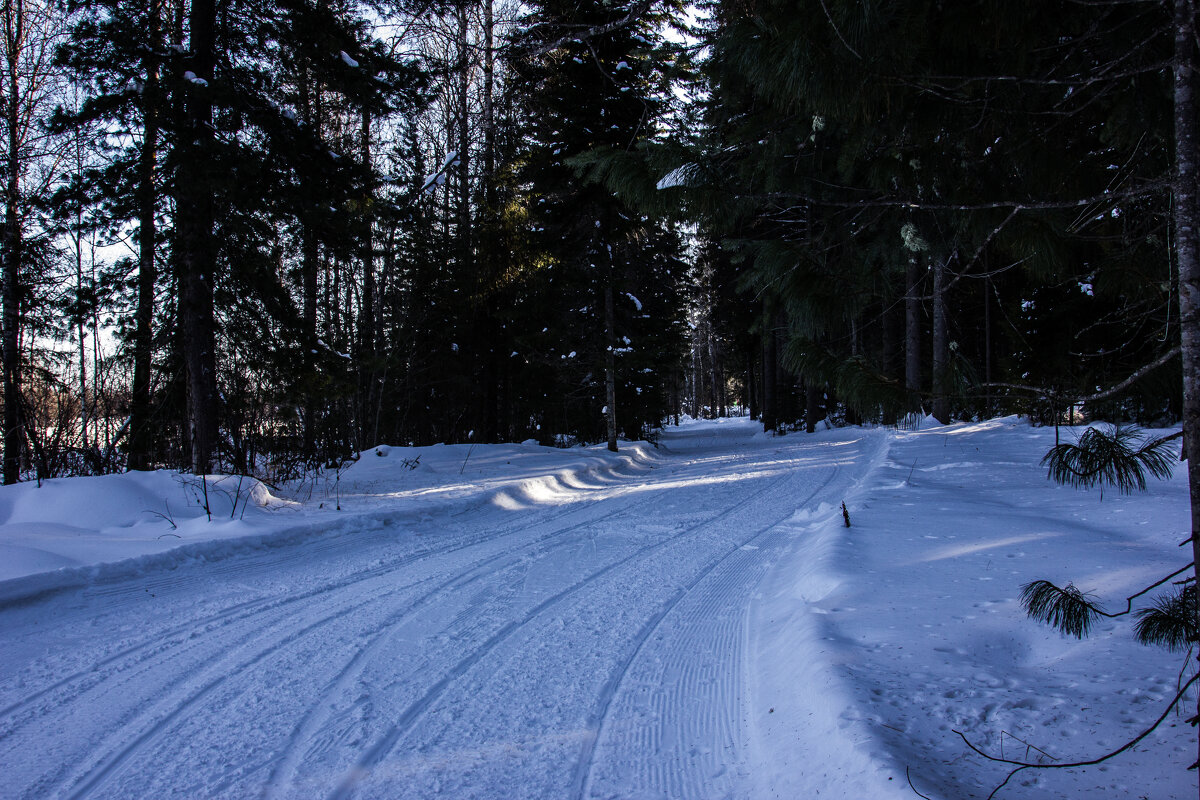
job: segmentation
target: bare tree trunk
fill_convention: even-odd
[[[909,394],[914,396],[919,394],[921,385],[921,356],[920,352],[921,330],[919,287],[921,280],[920,262],[917,254],[913,253],[909,257],[906,273],[905,318],[905,387]]]
[[[745,354],[747,366],[746,371],[746,390],[749,415],[752,420],[758,420],[760,416],[759,392],[757,388],[755,371],[754,367],[756,359],[755,348],[751,345]]]
[[[21,384],[19,339],[20,325],[20,297],[19,284],[23,255],[20,199],[22,166],[21,161],[21,129],[19,68],[21,51],[25,45],[28,21],[22,0],[13,0],[4,4],[3,15],[7,77],[5,104],[6,148],[5,214],[3,232],[3,251],[2,310],[0,356],[3,362],[3,433],[4,455],[3,481],[5,485],[19,482],[21,469],[21,455],[25,439],[21,410]]]
[[[762,388],[762,422],[764,431],[776,431],[778,426],[778,352],[774,319],[769,313],[764,313]]]
[[[317,462],[316,426],[317,408],[314,385],[317,371],[318,307],[319,243],[311,221],[301,221],[301,274],[303,367],[304,371],[302,436],[304,457],[310,465]],[[300,110],[304,122],[320,136],[321,126],[317,105],[313,98],[313,93],[319,93],[319,87],[313,87],[307,64],[300,67],[299,84]]]
[[[78,339],[80,360],[79,367],[81,450],[86,456],[89,449],[89,440],[88,427],[89,421],[87,393],[87,349],[85,319],[81,308],[76,321],[76,332]],[[77,291],[83,291],[83,242],[82,209],[77,209],[76,219],[75,248],[76,281]],[[82,172],[82,154],[79,148],[79,137],[76,137],[76,148],[77,166]]]
[[[940,258],[933,258],[932,343],[933,347],[931,363],[932,373],[932,414],[941,424],[946,424],[950,421],[947,391],[948,345],[944,278],[945,274],[945,266]]]
[[[217,393],[215,369],[215,322],[213,302],[213,288],[216,265],[214,235],[214,200],[206,163],[211,156],[213,110],[208,87],[199,81],[212,82],[215,62],[215,0],[192,0],[189,16],[189,65],[196,79],[185,81],[185,102],[183,126],[177,147],[181,151],[176,178],[176,227],[179,256],[179,314],[188,391],[190,437],[192,441],[191,469],[197,475],[210,473],[217,442]]]
[[[983,283],[984,317],[984,358],[985,366],[984,370],[986,391],[985,398],[985,416],[990,417],[992,413],[992,400],[990,384],[992,383],[992,345],[991,340],[992,336],[991,313],[991,285],[990,278],[986,277],[987,265],[985,256],[984,268],[985,276]]]
[[[805,412],[805,424],[806,432],[811,434],[815,432],[815,428],[820,412],[820,404],[822,392],[821,388],[815,384],[810,384],[805,387],[805,399],[806,403]]]
[[[483,211],[489,223],[490,238],[486,246],[481,246],[479,256],[483,273],[491,281],[497,275],[499,259],[496,221],[498,216],[495,171],[496,151],[494,101],[495,66],[493,0],[483,0],[483,57],[482,114],[481,125],[483,129],[482,180],[484,203]],[[483,419],[485,434],[491,441],[505,441],[511,431],[510,408],[511,394],[506,377],[507,363],[499,344],[506,335],[497,323],[493,312],[494,304],[487,303],[482,318],[485,324],[485,365],[483,377],[484,389],[483,396],[484,410]]]
[[[722,407],[720,389],[719,371],[716,346],[711,324],[706,326],[707,334],[707,345],[709,360],[709,367],[712,396],[712,417],[723,417],[724,415]]]
[[[457,198],[458,234],[462,268],[467,268],[471,261],[472,241],[469,174],[470,176],[470,106],[469,102],[470,76],[470,50],[467,7],[464,3],[458,10],[458,37],[460,76],[457,92],[457,151],[459,163],[459,181]]]
[[[1197,62],[1195,8],[1192,0],[1175,0],[1175,49],[1173,69],[1175,153],[1173,183],[1173,232],[1179,279],[1184,404],[1183,409],[1184,446],[1187,459],[1192,533],[1191,537],[1195,576],[1200,580],[1200,249],[1197,242],[1196,158],[1198,145],[1195,95]],[[1200,593],[1198,593],[1196,621],[1200,626]],[[1200,699],[1196,707],[1200,713]]]
[[[143,107],[143,137],[139,158],[138,194],[139,228],[139,267],[134,342],[134,370],[131,398],[128,469],[147,470],[152,466],[152,445],[149,427],[151,408],[154,303],[157,279],[155,252],[157,244],[157,236],[155,215],[157,194],[155,183],[158,141],[159,70],[157,52],[161,43],[160,10],[157,0],[151,0],[149,11],[148,49],[143,61],[146,80],[142,95]]]
[[[482,122],[484,129],[484,179],[486,183],[486,197],[489,208],[493,208],[495,201],[495,185],[492,179],[495,167],[494,73],[495,54],[494,49],[494,21],[493,0],[483,0],[484,21],[483,68],[483,118]]]
[[[371,420],[377,419],[376,404],[378,396],[378,372],[376,360],[378,336],[378,322],[374,265],[373,216],[374,187],[368,183],[364,191],[362,207],[362,266],[363,270],[362,317],[360,324],[360,399],[359,450],[376,444],[377,430],[372,430]],[[366,175],[371,175],[371,113],[365,106],[362,110],[361,131],[361,158]]]
[[[605,361],[606,405],[605,413],[607,430],[608,449],[613,452],[618,452],[617,440],[615,377],[615,321],[613,287],[609,285],[605,291],[605,316],[607,345]]]

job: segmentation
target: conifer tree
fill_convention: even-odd
[[[717,229],[736,246],[750,284],[785,307],[790,340],[789,363],[804,379],[838,386],[839,396],[864,410],[896,408],[904,393],[894,382],[895,323],[883,323],[904,305],[907,388],[942,419],[967,402],[961,391],[989,335],[973,324],[983,281],[993,290],[1020,292],[1025,285],[1076,285],[1115,300],[1130,287],[1116,287],[1129,264],[1163,264],[1167,101],[1163,76],[1167,29],[1161,9],[1145,4],[1076,4],[916,3],[884,7],[849,1],[718,7],[711,24],[712,123],[719,139],[694,171],[697,185],[721,176],[727,189],[712,206],[740,211],[721,215]],[[1129,326],[1166,321],[1167,276],[1160,270],[1140,282],[1143,301],[1157,313],[1100,331],[1104,302],[1087,310],[1097,314],[1055,345],[1064,352],[1120,352],[1122,361],[1091,360],[1127,374],[1160,354],[1143,338],[1129,337]],[[1103,378],[1075,357],[1074,390]],[[1030,299],[1000,295],[1006,305]]]
[[[552,405],[562,405],[560,429],[595,440],[605,439],[614,451],[619,428],[636,437],[640,425],[663,415],[661,406],[651,420],[634,403],[632,425],[623,422],[621,400],[633,384],[631,355],[651,342],[634,342],[639,320],[650,319],[667,331],[678,315],[669,301],[655,310],[664,315],[656,318],[641,298],[671,297],[671,278],[656,272],[673,259],[670,234],[638,211],[597,178],[580,180],[579,173],[608,156],[619,158],[655,136],[663,106],[659,67],[653,59],[659,37],[649,7],[635,3],[545,3],[540,3],[528,17],[528,27],[514,45],[525,55],[515,66],[530,145],[521,181],[534,188],[526,200],[536,248],[544,252],[542,290],[556,300],[543,306],[550,340],[535,346],[542,364],[555,376]]]

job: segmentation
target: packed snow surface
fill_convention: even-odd
[[[968,751],[955,729],[989,753],[1065,763],[1107,753],[1141,730],[1172,700],[1184,655],[1136,645],[1125,620],[1108,621],[1081,643],[1025,619],[1016,599],[1021,585],[1035,578],[1074,583],[1110,608],[1189,560],[1177,545],[1188,532],[1185,471],[1135,497],[1057,487],[1037,464],[1056,434],[1009,417],[981,424],[925,425],[911,431],[847,428],[774,438],[744,419],[687,423],[664,433],[660,447],[625,443],[620,452],[516,445],[373,448],[342,473],[278,491],[248,480],[141,473],[4,487],[0,495],[0,796],[7,798],[912,798],[905,774],[930,798],[986,797],[1008,771]],[[1138,747],[1096,768],[1021,772],[997,797],[1193,798],[1194,734],[1181,715],[1171,716]]]

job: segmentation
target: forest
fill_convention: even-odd
[[[905,0],[735,0],[689,4],[668,0],[6,0],[0,12],[4,199],[0,291],[4,482],[154,468],[249,474],[274,482],[337,466],[369,446],[533,440],[555,446],[648,439],[670,419],[747,413],[778,433],[829,424],[904,424],[925,413],[943,422],[1019,412],[1045,424],[1096,418],[1153,425],[1200,420],[1196,358],[1195,8],[1192,0]]]

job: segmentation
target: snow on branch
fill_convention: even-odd
[[[457,166],[461,163],[457,151],[451,151],[443,161],[437,171],[426,177],[423,185],[421,189],[421,194],[431,194],[438,186],[445,184],[447,171],[453,166]]]
[[[688,186],[698,175],[700,171],[699,165],[693,163],[689,163],[676,168],[668,173],[660,179],[656,185],[656,190],[662,190],[671,188]]]

